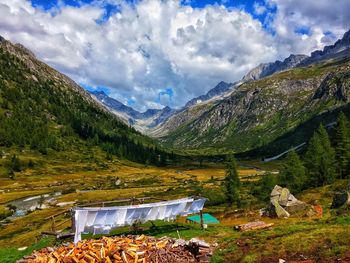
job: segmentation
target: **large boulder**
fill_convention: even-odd
[[[290,216],[290,214],[304,210],[308,207],[307,206],[304,202],[302,202],[297,199],[291,194],[289,189],[276,185],[273,189],[270,195],[270,203],[269,216],[276,216],[280,218],[285,218]]]
[[[339,191],[341,192],[336,192],[333,198],[333,199],[332,203],[331,208],[337,208],[341,207],[346,204],[349,204],[350,202],[350,195],[348,191]]]

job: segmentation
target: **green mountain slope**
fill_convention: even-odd
[[[350,59],[345,59],[334,61],[328,61],[304,67],[296,68],[256,81],[245,83],[238,87],[229,98],[223,100],[191,122],[179,127],[161,139],[163,144],[172,147],[198,153],[244,152],[266,145],[287,133],[291,132],[303,123],[318,115],[328,111],[332,111],[347,104],[350,98]],[[301,139],[305,141],[306,137]]]
[[[124,124],[91,98],[89,94],[69,78],[36,59],[32,53],[20,45],[15,45],[0,37],[0,149],[4,152],[10,148],[15,148],[19,151],[27,149],[39,152],[44,155],[59,151],[69,151],[80,152],[94,147],[98,147],[110,155],[114,155],[134,161],[143,163],[147,162],[156,164],[167,154],[158,149],[154,141],[142,135]]]

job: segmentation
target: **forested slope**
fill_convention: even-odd
[[[64,151],[69,150],[78,151],[85,147],[97,146],[108,154],[138,162],[158,164],[165,160],[167,154],[158,149],[154,141],[142,135],[124,124],[92,99],[90,95],[69,78],[37,60],[33,54],[21,45],[14,45],[1,37],[0,42],[0,148],[16,147],[18,149],[27,149],[38,151],[42,154],[49,154],[53,151]]]

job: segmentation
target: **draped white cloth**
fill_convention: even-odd
[[[192,198],[184,198],[180,199],[154,203],[126,206],[102,207],[78,208],[74,208],[75,216],[75,233],[74,242],[76,243],[81,240],[81,233],[107,234],[115,228],[127,225],[132,225],[135,221],[139,221],[142,223],[152,220],[169,220],[174,219],[179,215],[184,216],[197,213],[202,210],[207,199],[203,198],[196,199]]]

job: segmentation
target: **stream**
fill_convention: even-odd
[[[61,192],[54,192],[52,193],[46,194],[29,197],[27,197],[15,200],[7,203],[6,205],[8,205],[16,207],[16,211],[15,212],[12,216],[8,217],[7,218],[7,219],[11,219],[21,217],[27,214],[27,212],[33,211],[37,209],[43,209],[47,208],[58,199],[56,198],[61,195]]]

